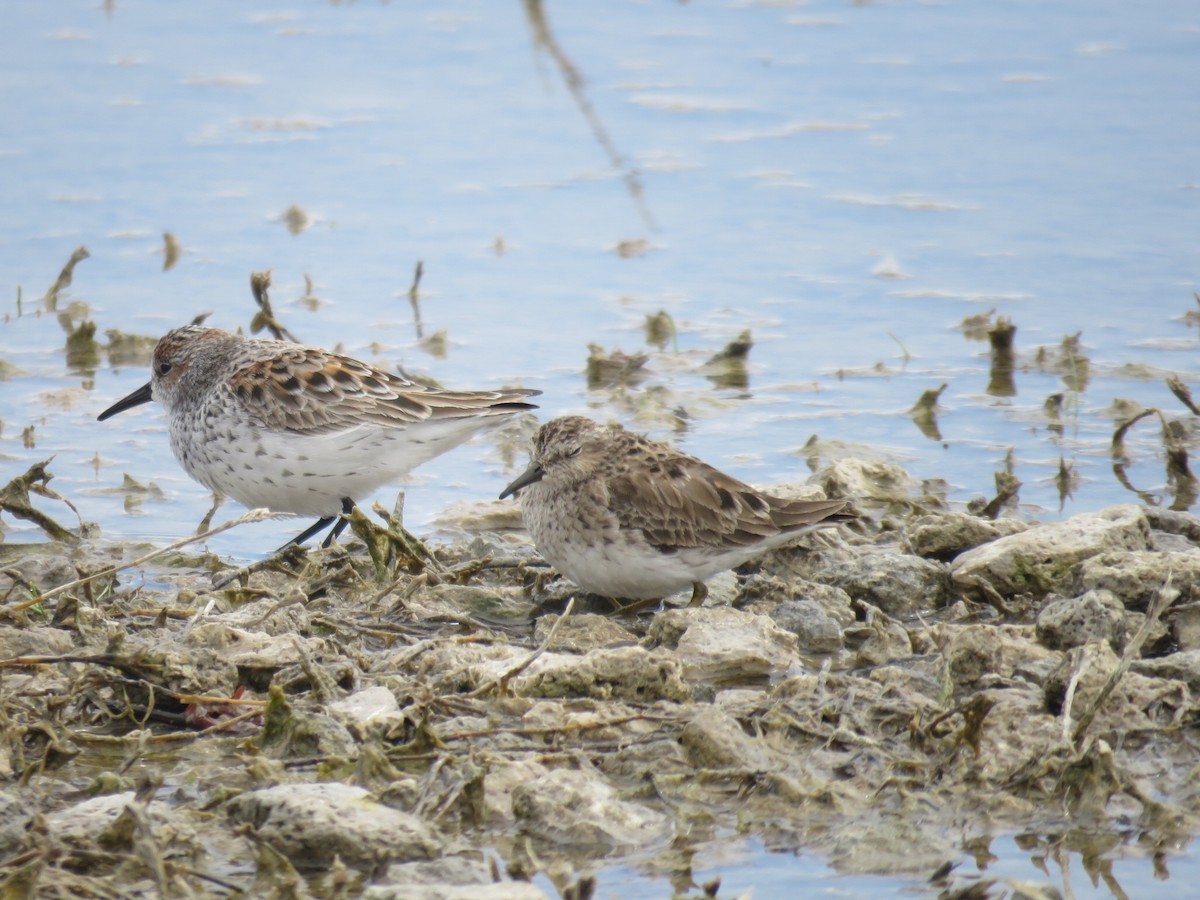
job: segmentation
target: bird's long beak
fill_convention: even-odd
[[[508,485],[500,495],[498,499],[504,499],[509,496],[514,494],[521,489],[542,479],[545,474],[544,468],[539,463],[531,463],[525,471]]]
[[[124,411],[151,401],[152,397],[152,385],[148,382],[101,413],[98,417],[98,421],[103,421],[115,415]]]

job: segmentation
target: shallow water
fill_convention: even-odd
[[[1065,514],[1137,498],[1113,478],[1108,452],[1113,398],[1131,398],[1177,417],[1185,411],[1161,382],[1166,370],[1198,382],[1196,304],[1199,101],[1192,86],[1200,23],[1192,3],[791,4],[607,4],[603,16],[569,4],[174,5],[13,3],[6,11],[0,170],[7,214],[0,226],[1,357],[18,368],[0,399],[6,472],[56,452],[56,485],[109,530],[155,537],[187,534],[208,503],[168,456],[161,418],[149,408],[99,426],[93,416],[146,378],[141,368],[64,367],[62,326],[37,302],[76,245],[89,247],[65,302],[98,327],[155,336],[207,309],[218,326],[246,327],[253,312],[248,273],[272,268],[277,312],[299,337],[473,388],[517,380],[544,389],[543,416],[585,410],[666,436],[683,410],[682,447],[759,484],[804,479],[809,470],[797,451],[812,434],[890,455],[920,476],[947,479],[953,501],[991,495],[992,474],[1012,446],[1027,510],[1057,516],[1059,457],[1081,476]],[[423,528],[452,501],[495,496],[507,473],[481,448],[457,451],[418,472],[408,499],[409,522]],[[665,308],[679,329],[637,391],[589,391],[583,373],[587,343],[646,351],[642,320]],[[991,309],[1017,323],[1015,396],[990,396],[987,343],[965,339],[957,323]],[[1048,430],[1043,401],[1066,388],[1063,376],[1034,366],[1034,349],[1080,331],[1091,382],[1066,398],[1061,438]],[[1129,435],[1130,483],[1169,503],[1159,425],[1146,419]],[[695,367],[746,328],[753,334],[748,390],[714,389]],[[422,333],[447,332],[444,359],[420,350],[406,293],[416,261],[424,261]],[[944,383],[936,440],[924,436],[907,413],[919,395]],[[128,471],[166,491],[126,512],[123,495],[105,495]],[[161,231],[176,235],[185,252],[165,274]],[[258,535],[214,541],[222,553],[259,547]],[[309,224],[293,235],[280,217],[296,204]],[[320,303],[301,303],[306,272]],[[280,526],[272,522],[261,541],[268,550]]]
[[[930,873],[901,876],[857,875],[841,873],[820,860],[803,854],[771,852],[758,841],[730,836],[697,852],[690,872],[667,873],[650,871],[634,862],[603,868],[597,874],[597,899],[610,900],[623,897],[666,898],[678,896],[719,878],[721,896],[740,897],[751,896],[756,900],[784,900],[798,896],[859,900],[881,897],[916,897],[936,895],[946,884],[930,885]],[[960,889],[975,881],[994,880],[993,894],[1007,898],[1015,888],[1057,889],[1062,897],[1091,900],[1121,897],[1192,898],[1199,867],[1193,854],[1169,855],[1157,867],[1131,835],[1125,845],[1112,846],[1104,856],[1084,858],[1079,847],[1065,846],[1060,837],[1030,834],[1019,836],[1007,835],[971,841],[972,853],[966,853],[954,861],[953,884]],[[553,889],[539,878],[539,882],[553,897]]]
[[[0,476],[5,480],[53,454],[54,486],[109,534],[162,542],[192,533],[210,500],[170,458],[162,417],[150,407],[99,425],[96,414],[147,379],[144,367],[66,359],[64,329],[81,323],[153,337],[207,309],[221,328],[250,323],[249,272],[271,268],[276,312],[300,338],[467,388],[519,382],[543,390],[541,417],[583,411],[652,432],[756,484],[803,480],[810,472],[802,447],[810,436],[897,461],[921,478],[944,479],[954,503],[993,494],[992,476],[1012,447],[1026,512],[1047,519],[1061,514],[1055,477],[1062,459],[1081,476],[1061,515],[1139,499],[1114,476],[1109,450],[1116,397],[1187,416],[1162,381],[1169,371],[1200,387],[1195,287],[1200,265],[1200,97],[1195,90],[1200,8],[1182,0],[1147,5],[1114,2],[605,4],[548,3],[162,4],[8,3],[0,33],[0,197],[0,358],[12,366],[0,391]],[[420,469],[407,494],[406,521],[420,532],[453,502],[494,497],[514,470],[485,439]],[[1127,436],[1128,480],[1153,502],[1186,505],[1167,484],[1159,424],[1150,418]],[[964,337],[961,320],[990,310],[1017,323],[1012,396],[993,385],[987,342]],[[588,390],[587,343],[650,354],[647,379],[626,390]],[[747,328],[753,335],[747,388],[715,387],[698,366]],[[212,540],[215,551],[250,558],[271,550],[294,526],[271,521]],[[77,245],[90,251],[52,313],[40,299]],[[921,392],[943,385],[935,439],[925,435],[908,414]],[[1038,365],[1036,352],[1082,331],[1073,367]],[[666,309],[678,330],[661,351],[647,345],[642,322]],[[424,262],[419,332],[406,294],[417,260]],[[1050,428],[1043,403],[1065,391],[1060,435]],[[141,497],[119,490],[124,472],[163,491]],[[176,235],[184,253],[165,273],[162,231]],[[41,539],[28,524],[4,519],[8,541]],[[295,204],[307,220],[294,234],[282,217]],[[445,331],[444,357],[419,339]]]

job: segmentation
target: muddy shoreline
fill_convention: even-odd
[[[1032,849],[1057,840],[1082,851],[1102,878],[1116,848],[1136,846],[1164,878],[1197,829],[1195,750],[1200,672],[1200,518],[1159,508],[1122,505],[1048,524],[954,511],[893,465],[847,459],[824,468],[815,479],[828,494],[850,496],[864,516],[855,526],[823,531],[713,582],[704,608],[685,609],[686,595],[632,617],[574,591],[538,560],[521,532],[516,504],[483,504],[457,516],[464,536],[421,558],[386,517],[363,516],[342,546],[288,555],[241,571],[190,546],[113,575],[50,591],[139,554],[91,528],[65,528],[45,544],[0,544],[3,806],[0,877],[8,896],[199,896],[546,897],[530,878],[543,873],[564,897],[590,897],[597,868],[629,858],[669,876],[677,896],[722,895],[718,885],[694,883],[689,865],[698,844],[732,830],[769,848],[817,854],[840,872],[898,874],[931,880],[929,896],[1006,896],[1013,886],[945,865],[998,834],[1022,833]]]

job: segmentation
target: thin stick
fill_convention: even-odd
[[[562,735],[623,725],[635,721],[645,720],[647,717],[640,714],[631,714],[604,721],[577,722],[556,726],[498,728],[463,731],[439,735],[439,739],[443,741],[471,739],[506,734],[528,736]]]
[[[152,735],[146,742],[151,745],[159,745],[191,742],[206,736],[220,733],[262,715],[262,709],[251,709],[246,712],[220,721],[209,727],[195,731],[178,731]],[[75,731],[69,733],[71,740],[76,742],[102,745],[121,746],[130,743],[128,736],[121,736]]]
[[[1063,719],[1061,731],[1061,736],[1064,743],[1070,738],[1071,726],[1071,714],[1076,691],[1088,659],[1087,644],[1074,650],[1075,659],[1065,692],[1062,713]]]
[[[564,610],[552,627],[541,645],[520,663],[507,671],[498,678],[490,680],[476,689],[465,694],[466,697],[474,697],[482,695],[495,687],[506,686],[509,680],[522,672],[547,650],[560,626],[572,613],[576,598],[572,596]]]
[[[58,594],[100,578],[108,577],[121,571],[141,565],[162,555],[208,538],[243,524],[253,523],[287,515],[260,508],[252,510],[235,519],[226,522],[204,533],[180,540],[124,564],[108,567],[99,571],[51,589],[30,600],[0,608],[0,615],[6,615],[26,609]]]
[[[1120,661],[1108,678],[1089,708],[1079,720],[1072,736],[1074,742],[1078,744],[1091,724],[1099,709],[1114,689],[1140,651],[1142,645],[1164,611],[1180,596],[1180,592],[1171,586],[1173,572],[1168,572],[1167,576],[1137,633],[1126,647]]]
[[[423,273],[423,261],[417,260],[412,283],[407,293],[413,312],[417,340],[423,339],[423,328],[420,313],[419,303],[420,297],[419,286]]]

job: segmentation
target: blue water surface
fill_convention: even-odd
[[[447,2],[355,2],[8,2],[0,35],[0,345],[0,482],[53,455],[54,487],[109,535],[163,543],[192,534],[210,499],[170,458],[162,416],[151,406],[99,424],[95,415],[148,378],[144,366],[68,365],[65,332],[82,324],[154,337],[206,310],[218,327],[247,327],[253,314],[249,273],[271,269],[276,312],[301,339],[470,389],[517,382],[543,390],[541,418],[578,411],[647,431],[757,484],[799,481],[811,475],[804,444],[817,434],[824,460],[848,453],[897,461],[920,479],[941,480],[952,504],[988,496],[1010,450],[1025,515],[1049,519],[1127,501],[1191,506],[1186,486],[1168,478],[1159,419],[1144,419],[1126,436],[1126,487],[1114,474],[1110,447],[1118,398],[1161,409],[1194,456],[1196,421],[1164,384],[1169,373],[1198,388],[1200,240],[1200,7],[1190,0],[988,0],[932,2]],[[407,486],[406,523],[423,532],[453,503],[492,498],[524,461],[485,438],[422,467]],[[1011,391],[997,390],[987,342],[963,334],[963,319],[990,313],[1017,325]],[[590,390],[584,373],[589,343],[649,356],[640,385]],[[300,525],[270,521],[212,539],[211,549],[236,559],[259,558]],[[702,364],[746,329],[752,334],[747,387],[713,386]],[[943,385],[935,432],[921,432],[908,413],[920,394]],[[75,247],[89,249],[53,312],[41,300]],[[675,320],[676,336],[661,349],[646,344],[644,318],[663,309]],[[418,260],[423,263],[420,334],[406,294]],[[4,518],[7,541],[41,540],[31,524]],[[184,247],[178,263],[164,272],[163,231]],[[125,473],[162,492],[132,496],[120,490]],[[857,887],[834,877],[829,896],[856,896]],[[296,205],[306,225],[293,234],[283,214]],[[1049,420],[1043,404],[1062,393],[1062,418]],[[1075,474],[1068,497],[1055,480],[1062,466]],[[1078,333],[1078,352],[1064,362],[1061,341]],[[423,339],[442,331],[446,350],[438,356]],[[754,897],[794,896],[757,883]],[[71,512],[46,500],[47,511],[72,524]],[[783,857],[752,858],[755,874]],[[906,892],[903,880],[868,890]]]

